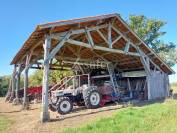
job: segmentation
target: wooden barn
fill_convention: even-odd
[[[131,30],[124,20],[119,16],[121,15],[114,13],[116,14],[110,14],[90,17],[75,19],[52,22],[44,24],[37,25],[36,29],[32,33],[12,60],[11,65],[14,65],[14,70],[12,76],[12,90],[16,90],[18,93],[21,73],[24,71],[24,105],[27,100],[26,98],[28,86],[28,71],[30,68],[37,69],[43,69],[42,94],[42,121],[49,120],[48,103],[49,83],[48,79],[49,75],[49,70],[56,70],[61,71],[64,69],[73,70],[73,64],[77,63],[78,69],[85,69],[78,74],[89,74],[89,70],[83,68],[90,65],[90,63],[97,62],[98,66],[111,63],[114,69],[115,73],[108,73],[109,76],[113,74],[117,76],[117,82],[114,87],[126,96],[123,98],[129,97],[133,97],[137,99],[147,99],[149,100],[159,98],[166,98],[169,94],[169,75],[175,72],[150,48],[143,41],[135,32]],[[16,98],[18,99],[18,94],[16,94]],[[111,81],[115,81],[113,77]],[[133,92],[131,93],[125,93],[127,92]]]

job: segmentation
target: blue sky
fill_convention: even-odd
[[[1,2],[0,7],[0,24],[1,28],[0,35],[0,58],[1,56],[0,65],[0,76],[5,75],[11,74],[12,70],[12,66],[9,65],[13,57],[21,47],[23,43],[38,24],[52,21],[90,16],[102,14],[113,13],[119,13],[126,21],[130,14],[140,15],[142,14],[150,18],[154,18],[163,20],[167,22],[167,25],[162,28],[168,33],[162,38],[165,42],[173,42],[177,44],[177,14],[176,16],[177,10],[177,0],[168,0],[170,1],[164,0],[62,0],[31,0],[27,1],[23,0],[6,0]],[[170,77],[171,82],[177,81],[177,74]],[[173,68],[177,73],[177,64]]]

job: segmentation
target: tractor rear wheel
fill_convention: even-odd
[[[58,106],[57,109],[58,113],[63,115],[67,114],[71,112],[73,108],[73,104],[71,100],[67,97],[60,97],[58,102],[57,105]]]
[[[94,109],[99,107],[100,105],[101,99],[101,95],[97,88],[95,87],[91,87],[87,89],[84,94],[84,99],[85,105],[87,108]]]

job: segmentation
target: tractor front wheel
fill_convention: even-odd
[[[67,97],[63,97],[59,98],[59,100],[57,104],[58,107],[57,108],[58,113],[63,115],[67,114],[71,112],[73,108],[73,104],[71,100]]]

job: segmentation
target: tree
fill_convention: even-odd
[[[177,54],[176,45],[173,43],[172,42],[168,43],[164,43],[161,39],[162,36],[166,34],[166,32],[161,31],[161,29],[166,23],[166,22],[159,20],[154,19],[150,19],[146,17],[143,15],[138,16],[132,15],[130,15],[129,18],[129,22],[128,22],[131,29],[135,31],[140,38],[145,41],[145,43],[157,53],[168,65],[172,66],[176,64],[177,62]]]
[[[38,86],[42,85],[43,73],[43,71],[41,70],[36,70],[33,74],[29,76],[29,86]]]
[[[10,78],[10,76],[4,76],[0,77],[0,97],[3,96],[5,96],[8,90]]]
[[[62,77],[69,76],[71,76],[73,74],[72,71],[64,70],[60,71],[62,70],[51,70],[49,74],[49,84],[54,84],[60,81]],[[43,70],[36,70],[31,76],[30,74],[29,81],[29,86],[38,86],[42,85],[43,74]]]

